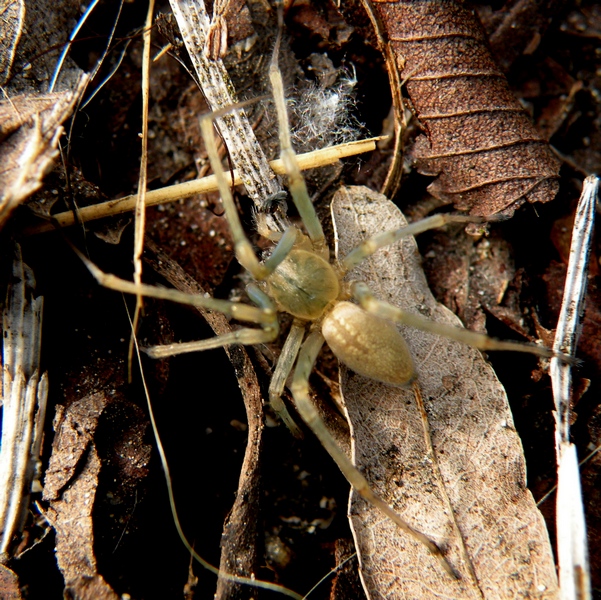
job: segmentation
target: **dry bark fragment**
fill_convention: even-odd
[[[8,568],[3,565],[0,565],[0,597],[6,600],[22,600],[22,596],[20,590],[18,578],[16,574]]]
[[[247,352],[243,346],[230,346],[224,348],[233,366],[244,401],[248,423],[248,438],[235,501],[224,523],[221,545],[220,569],[227,573],[245,576],[256,575],[258,565],[257,554],[258,516],[260,497],[260,461],[263,444],[263,415],[262,396],[257,377]],[[160,251],[153,243],[147,240],[146,259],[158,273],[164,277],[178,290],[193,294],[202,294],[206,291],[177,264]],[[238,599],[239,598],[256,597],[256,589],[251,586],[234,583],[226,579],[219,578],[214,598]],[[233,331],[227,319],[223,314],[210,312],[200,309],[199,311],[217,336]]]
[[[369,4],[364,0],[368,11],[377,25],[383,42],[389,44],[388,66],[398,71],[399,78],[407,80],[406,87],[415,111],[426,134],[417,139],[414,152],[419,172],[438,177],[428,188],[432,194],[470,213],[487,216],[501,212],[511,214],[524,202],[547,202],[554,198],[558,189],[557,181],[559,165],[546,142],[539,134],[509,88],[505,78],[488,51],[485,35],[475,16],[458,2],[434,0],[401,0],[393,2],[379,1]]]
[[[93,439],[98,422],[109,401],[103,393],[96,393],[75,402],[67,408],[58,405],[54,426],[56,434],[53,444],[53,451],[46,474],[44,488],[44,499],[50,503],[46,516],[56,531],[56,552],[58,565],[65,580],[65,596],[76,599],[117,600],[118,596],[106,582],[97,569],[97,561],[94,551],[94,537],[92,513],[101,465]]]

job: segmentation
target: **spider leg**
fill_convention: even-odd
[[[258,281],[266,279],[286,257],[292,248],[297,238],[298,229],[290,226],[283,234],[279,242],[268,259],[263,264],[259,261],[250,242],[247,237],[242,226],[239,215],[234,202],[233,196],[218,154],[213,130],[212,113],[201,118],[200,124],[209,160],[215,176],[228,223],[232,234],[236,256],[241,265]]]
[[[232,233],[236,257],[242,266],[249,271],[256,280],[264,280],[270,272],[258,259],[244,231],[236,208],[231,190],[228,184],[218,153],[213,130],[212,114],[209,114],[200,119],[201,129],[210,163],[216,179],[228,223]]]
[[[310,428],[333,459],[356,492],[381,511],[383,515],[389,518],[402,530],[424,545],[439,560],[443,567],[455,579],[457,575],[444,556],[438,545],[424,534],[412,527],[372,490],[365,478],[341,449],[326,427],[318,412],[309,397],[309,376],[319,353],[324,342],[324,338],[320,332],[311,332],[301,347],[291,387],[298,411],[305,422]]]
[[[369,312],[394,322],[410,326],[420,330],[442,336],[465,344],[484,351],[512,351],[528,353],[548,358],[555,357],[563,362],[574,363],[574,358],[542,346],[511,341],[498,340],[481,333],[458,327],[433,321],[425,317],[404,310],[385,302],[380,301],[375,298],[365,283],[361,282],[355,282],[351,284],[351,292],[362,308]]]
[[[294,436],[298,438],[302,437],[302,433],[290,415],[281,397],[284,389],[285,383],[293,367],[301,346],[305,330],[304,326],[293,322],[289,333],[284,344],[271,380],[269,388],[269,400],[272,407],[284,422]]]
[[[279,333],[279,325],[276,309],[269,297],[255,285],[248,285],[248,296],[259,306],[253,306],[237,302],[217,299],[207,296],[190,294],[176,290],[131,282],[103,272],[80,252],[75,250],[99,284],[105,287],[126,293],[166,300],[219,312],[235,319],[260,325],[261,329],[244,328],[219,336],[201,341],[152,347],[146,350],[148,354],[155,358],[222,347],[233,344],[251,345],[270,342],[276,339]]]
[[[236,344],[243,345],[252,345],[271,342],[277,338],[278,330],[273,328],[258,329],[248,328],[243,328],[218,336],[207,339],[195,341],[153,346],[144,349],[144,352],[152,358],[158,359],[181,354],[214,349]]]
[[[262,306],[258,307],[232,301],[216,299],[208,296],[190,294],[173,289],[164,288],[143,284],[138,284],[104,272],[77,250],[75,250],[99,284],[104,287],[125,293],[172,301],[183,304],[220,312],[227,316],[243,321],[260,324],[270,324],[277,321],[275,308],[271,306]]]
[[[327,249],[323,229],[310,198],[305,181],[301,173],[296,154],[292,148],[289,123],[285,100],[284,87],[280,70],[278,66],[279,50],[281,38],[282,25],[280,20],[280,26],[269,68],[269,76],[272,88],[278,120],[281,159],[284,165],[288,178],[288,186],[295,205],[316,251]],[[282,16],[280,8],[279,18],[281,21]]]
[[[354,268],[363,261],[371,256],[378,250],[384,247],[392,244],[405,237],[417,235],[426,231],[439,228],[450,223],[485,223],[491,220],[478,216],[460,215],[438,214],[417,221],[399,229],[394,230],[377,234],[367,239],[349,253],[345,258],[340,261],[341,274],[344,275]]]

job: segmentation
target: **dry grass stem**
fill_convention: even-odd
[[[585,518],[576,447],[570,440],[571,366],[551,359],[551,375],[555,405],[556,431],[556,442],[558,473],[556,512],[559,569],[562,600],[585,600],[591,598],[591,586]],[[564,295],[554,345],[555,350],[573,354],[576,347],[580,320],[583,311],[587,285],[588,267],[599,187],[599,177],[592,176],[585,179],[575,218]]]
[[[32,234],[50,231],[57,227],[68,227],[74,225],[77,221],[83,223],[132,211],[136,205],[137,194],[86,207],[80,209],[77,216],[71,211],[62,212],[53,216],[53,220],[31,228],[26,232]],[[343,158],[357,155],[375,150],[376,144],[381,138],[377,137],[338,145],[298,155],[300,170],[306,170],[332,164]],[[146,207],[183,200],[196,194],[216,191],[218,188],[214,174],[203,178],[178,184],[151,191],[146,192],[145,203]],[[271,167],[276,174],[285,174],[285,170],[280,158],[270,162]],[[231,174],[228,170],[225,174],[228,180],[233,180],[234,185],[241,185],[243,180],[236,169]]]

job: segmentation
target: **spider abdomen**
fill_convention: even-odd
[[[412,358],[406,342],[393,324],[389,321],[367,312],[357,305],[349,302],[338,302],[322,323],[322,333],[326,341],[338,359],[356,373],[391,385],[406,385],[414,379],[416,374]]]
[[[338,297],[339,291],[339,280],[332,266],[325,260],[313,252],[294,248],[267,279],[268,294],[276,303],[279,309],[301,319],[308,320],[315,320],[321,316],[328,305]]]

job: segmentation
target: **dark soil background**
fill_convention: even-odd
[[[45,300],[42,358],[51,383],[44,457],[46,465],[51,451],[53,410],[95,392],[110,398],[93,438],[102,463],[94,509],[94,546],[98,571],[118,594],[138,600],[182,597],[188,581],[187,598],[210,598],[215,590],[215,577],[192,562],[176,533],[138,371],[128,384],[127,353],[131,334],[126,309],[133,301],[97,285],[64,239],[84,250],[105,271],[131,278],[132,226],[129,216],[34,236],[21,233],[34,219],[23,206],[0,237],[5,273],[11,240],[18,238]],[[585,175],[601,172],[601,2],[473,2],[492,40],[491,45],[516,94],[563,159],[560,192],[552,203],[525,206],[483,240],[466,239],[464,233],[431,233],[418,240],[434,293],[471,326],[502,338],[550,341],[559,309],[569,247],[571,220]],[[245,412],[232,365],[220,349],[158,362],[143,358],[150,394],[169,463],[181,525],[199,554],[212,563],[219,564],[221,531],[235,496],[246,442]],[[304,594],[353,550],[346,515],[348,485],[311,434],[298,442],[268,412],[262,464],[258,578],[273,580]],[[88,104],[77,112],[63,141],[64,157],[34,200],[55,199],[54,212],[136,192],[139,163],[141,35],[147,5],[135,0],[123,5],[112,50],[90,90],[96,89],[123,51],[122,64]],[[392,103],[387,71],[360,7],[345,3],[341,10],[322,0],[294,3],[285,14],[289,47],[283,67],[291,95],[301,97],[318,71],[319,57],[328,56],[328,68],[345,68],[357,78],[352,118],[363,125],[361,136],[381,134]],[[197,177],[205,159],[196,116],[207,110],[203,98],[185,67],[169,55],[152,65],[149,158],[149,189]],[[219,298],[241,289],[239,271],[217,194],[148,210],[147,237]],[[550,380],[535,358],[496,353],[489,357],[507,390],[527,459],[529,485],[537,501],[555,484],[554,422]],[[599,245],[593,249],[586,311],[578,355],[584,363],[574,372],[573,435],[581,460],[601,445]],[[64,585],[54,555],[55,538],[33,506],[22,546],[30,549],[9,566],[19,575],[23,598],[61,599]],[[139,337],[142,343],[211,337],[213,332],[193,310],[148,300]],[[327,221],[328,196],[340,182],[365,184],[378,189],[385,178],[391,148],[384,146],[376,154],[347,161],[341,172],[311,179],[320,215]],[[601,599],[601,453],[581,467],[595,596]],[[114,2],[101,2],[77,38],[71,57],[86,72],[96,64],[118,11]],[[265,71],[275,33],[272,22],[261,24],[251,72],[236,74],[245,98],[264,94],[264,75],[253,81],[249,74]],[[413,219],[426,214],[425,189],[431,180],[411,170],[410,159],[396,203]],[[339,576],[322,583],[311,598],[360,598],[355,558]],[[517,5],[537,6],[535,23],[517,20],[512,37],[498,35],[500,24]],[[325,400],[335,389],[336,367],[326,355],[312,384]],[[258,105],[252,114],[270,152],[275,148],[270,109]],[[273,351],[250,350],[264,393],[267,389]],[[167,43],[168,21],[152,33],[155,54]],[[554,499],[551,495],[541,507],[554,538]],[[240,211],[252,235],[251,203],[239,194]],[[509,274],[502,299],[495,298],[495,280],[505,268]],[[491,246],[494,260],[483,263],[478,258],[483,242]],[[144,276],[149,283],[166,284],[148,266]],[[409,149],[418,129],[413,125],[406,134]],[[158,12],[169,13],[168,5],[159,5]],[[236,63],[235,49],[227,60]]]

